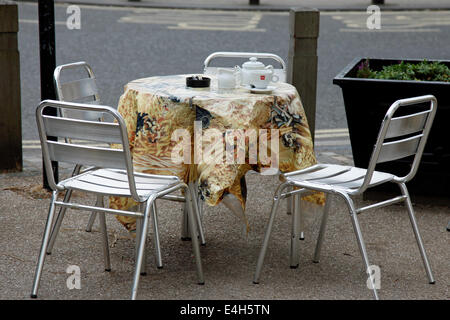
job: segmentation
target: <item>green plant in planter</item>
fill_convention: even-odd
[[[428,62],[426,59],[419,63],[406,63],[402,61],[398,64],[396,64],[385,66],[379,71],[371,70],[369,64],[369,60],[366,60],[358,66],[357,75],[358,78],[386,79],[389,80],[404,80],[427,81],[439,81],[450,82],[450,68],[439,62]]]

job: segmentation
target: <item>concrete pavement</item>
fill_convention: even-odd
[[[247,215],[251,228],[249,235],[244,234],[242,223],[222,206],[206,209],[204,220],[207,243],[201,250],[206,282],[204,286],[196,285],[195,267],[190,243],[180,241],[180,205],[164,202],[159,205],[161,240],[164,268],[159,270],[155,267],[151,235],[148,241],[148,275],[141,278],[138,298],[143,299],[231,300],[238,299],[274,300],[283,299],[372,299],[372,293],[366,286],[366,277],[346,208],[341,201],[335,201],[328,226],[320,264],[315,264],[311,261],[321,215],[321,208],[310,205],[306,206],[306,238],[300,247],[300,264],[298,269],[289,269],[290,217],[284,213],[284,204],[277,216],[260,284],[251,283],[270,208],[272,195],[278,183],[278,179],[249,173]],[[445,231],[450,217],[449,200],[437,204],[432,198],[427,203],[415,205],[417,219],[436,279],[436,284],[429,285],[405,209],[400,205],[365,213],[359,217],[363,235],[366,241],[370,262],[381,268],[381,287],[379,294],[381,299],[413,299],[450,300],[450,254],[449,248],[450,232]],[[112,215],[107,218],[111,252],[112,272],[103,272],[101,241],[98,225],[90,234],[84,231],[89,213],[70,211],[65,220],[53,254],[47,257],[39,293],[39,299],[129,299],[134,263],[134,241]],[[30,291],[49,202],[49,194],[41,189],[42,176],[39,150],[24,150],[24,172],[0,175],[0,299],[28,299]],[[293,5],[316,7],[322,10],[355,10],[354,3],[358,3],[364,11],[370,1],[332,1],[337,7],[326,7],[328,1],[262,1],[258,9],[276,10],[277,6],[286,10]],[[438,9],[448,1],[386,1],[387,5],[381,8],[398,9]],[[71,3],[109,4],[132,6],[188,6],[180,1],[142,1],[138,3],[111,0],[105,1],[75,0]],[[66,284],[68,277],[67,266],[78,265],[81,270],[81,288],[70,290]],[[350,155],[319,151],[318,161],[351,164],[352,160]],[[226,1],[215,1],[209,8],[218,8],[251,9],[245,0]],[[211,1],[192,0],[188,3],[193,8],[206,8]],[[77,200],[91,204],[95,199],[78,194]],[[61,177],[70,173],[70,165],[61,168]],[[371,202],[360,199],[361,204]]]
[[[249,235],[243,234],[243,224],[223,206],[205,209],[204,221],[207,244],[201,251],[206,283],[203,287],[196,284],[195,266],[190,242],[180,241],[180,204],[165,202],[159,203],[160,231],[164,269],[156,269],[153,253],[152,235],[148,236],[148,275],[141,278],[138,298],[143,299],[231,300],[238,299],[272,300],[287,299],[372,299],[372,293],[366,286],[366,278],[349,217],[343,202],[335,200],[330,217],[320,263],[311,263],[321,215],[321,207],[306,204],[306,238],[300,245],[300,266],[296,269],[289,269],[290,216],[284,214],[284,204],[277,215],[259,286],[251,283],[270,208],[272,195],[278,183],[276,178],[249,173],[247,177],[248,189],[248,203],[246,212],[251,228]],[[431,203],[414,205],[418,222],[436,279],[436,284],[429,285],[405,207],[398,205],[362,214],[359,218],[371,263],[381,268],[381,287],[379,294],[381,299],[417,299],[450,300],[450,254],[449,247],[450,233],[446,229],[450,214],[449,205],[437,205]],[[101,239],[97,223],[91,233],[84,232],[89,213],[69,210],[52,254],[47,256],[39,293],[39,299],[129,299],[134,265],[134,241],[112,215],[107,218],[112,266],[112,272],[104,272]],[[25,153],[24,172],[18,173],[0,174],[0,299],[29,299],[33,277],[49,203],[49,194],[41,189],[42,178],[39,152]],[[71,264],[81,268],[81,289],[69,290],[66,284],[69,275],[66,270]],[[351,157],[322,151],[318,156],[320,161],[351,164]],[[76,200],[85,203],[92,203],[94,198],[75,193]],[[70,173],[69,167],[62,167],[61,177]]]

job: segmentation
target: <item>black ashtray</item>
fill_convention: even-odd
[[[197,76],[193,76],[191,77],[187,77],[186,80],[186,85],[187,87],[198,88],[205,88],[210,86],[210,78],[206,77]]]

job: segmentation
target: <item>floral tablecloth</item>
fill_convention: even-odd
[[[275,88],[272,92],[261,94],[252,93],[247,89],[242,88],[226,91],[217,90],[217,81],[211,76],[211,88],[187,88],[185,84],[186,75],[177,75],[145,78],[133,81],[127,84],[119,102],[118,110],[125,120],[127,127],[131,151],[133,158],[134,170],[147,173],[176,175],[186,182],[197,180],[202,199],[210,206],[217,205],[225,195],[231,194],[237,197],[245,210],[246,192],[245,173],[250,170],[260,171],[272,165],[258,159],[254,161],[249,161],[249,149],[252,143],[247,135],[245,142],[246,163],[231,163],[224,161],[208,162],[201,159],[196,163],[181,163],[173,160],[173,152],[180,142],[173,138],[176,129],[185,129],[194,138],[194,122],[198,120],[203,133],[208,129],[217,129],[226,137],[226,132],[235,129],[254,130],[259,138],[262,131],[267,132],[267,141],[268,155],[277,155],[279,171],[286,172],[301,169],[316,163],[310,131],[299,94],[293,85],[285,83],[272,84]],[[110,198],[110,208],[125,209],[135,205],[132,199],[122,198]],[[118,217],[119,221],[129,230],[135,229],[135,220],[129,217]],[[278,129],[278,149],[271,148],[271,129]],[[191,150],[194,155],[194,139],[191,140]],[[227,144],[226,138],[219,143]]]

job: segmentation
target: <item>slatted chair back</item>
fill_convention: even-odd
[[[76,102],[90,104],[101,105],[100,97],[94,73],[90,65],[83,61],[67,64],[56,67],[54,71],[54,83],[56,92],[56,96],[58,100],[69,102]],[[77,110],[64,110],[65,114],[63,116],[74,118],[77,118],[89,120],[99,119],[103,117],[103,114],[99,113],[92,113],[84,114]],[[86,73],[88,76],[73,80],[73,79],[64,82],[63,77],[75,76],[79,77],[80,73]]]
[[[399,182],[406,182],[412,179],[415,175],[418,169],[426,142],[434,119],[437,108],[437,101],[435,97],[430,95],[423,96],[399,100],[393,103],[387,112],[383,120],[372,154],[365,179],[359,191],[363,192],[368,186],[374,171],[377,164],[402,159],[408,157],[414,156],[410,171],[404,176],[395,178]],[[426,104],[422,111],[417,112],[412,106],[422,105]],[[401,116],[394,115],[400,110],[402,110]]]
[[[42,101],[36,110],[37,124],[41,142],[41,146],[49,185],[53,190],[62,190],[55,182],[51,165],[51,161],[64,162],[79,165],[92,166],[102,168],[122,169],[127,171],[128,180],[130,193],[135,200],[140,201],[136,188],[126,126],[124,121],[120,114],[113,108],[106,106],[84,104],[51,100]],[[85,112],[89,117],[91,113],[104,113],[115,119],[114,123],[97,120],[89,120],[60,116],[52,116],[44,114],[44,109],[51,107],[61,109],[63,115],[71,111]],[[49,140],[48,137],[62,138],[65,142]]]
[[[281,68],[274,68],[274,74],[278,76],[280,82],[286,82],[286,65],[283,59],[277,55],[270,53],[262,53],[240,52],[214,52],[207,57],[204,61],[204,74],[217,74],[218,67],[211,67],[210,64],[212,60],[219,58],[248,58],[255,57],[259,59],[271,59],[276,61],[280,64]]]

